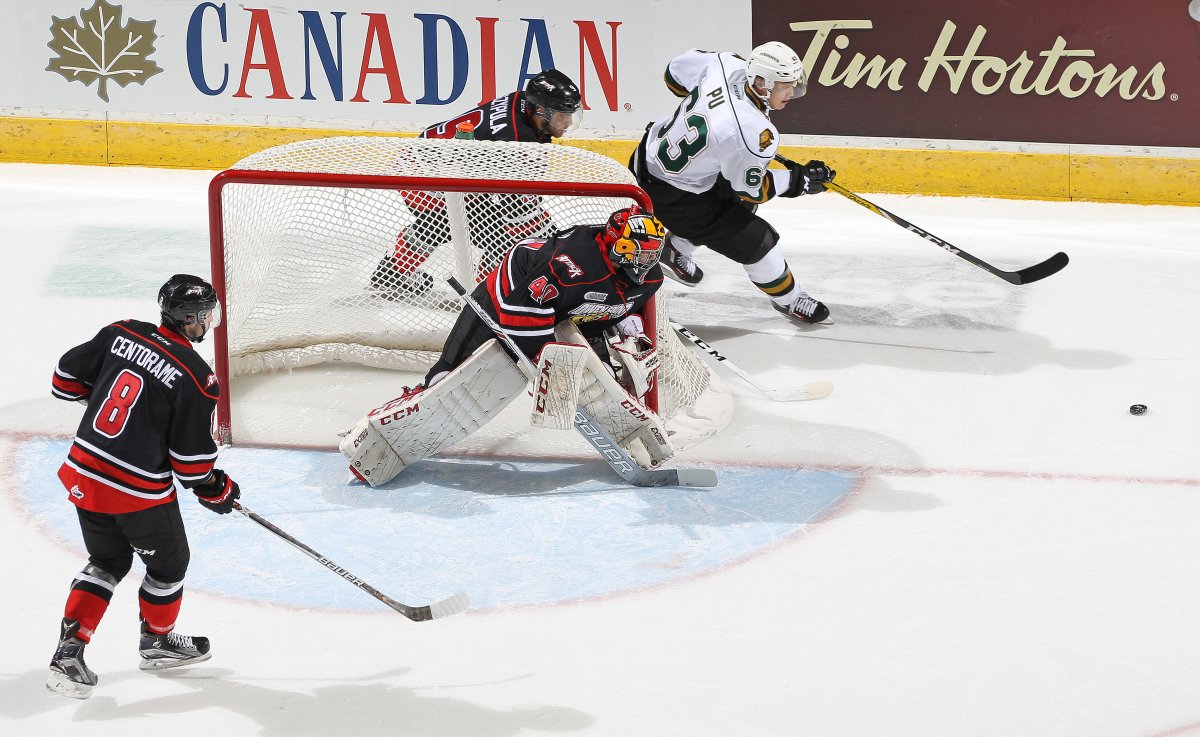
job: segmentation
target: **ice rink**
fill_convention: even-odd
[[[735,265],[704,249],[697,256],[708,276],[697,290],[666,285],[674,316],[767,386],[832,380],[834,395],[812,402],[774,403],[718,367],[735,398],[733,422],[723,433],[681,454],[681,464],[714,467],[722,481],[713,489],[629,489],[571,433],[495,428],[412,468],[382,490],[348,486],[334,431],[399,391],[399,377],[317,366],[286,375],[235,381],[235,394],[284,410],[283,418],[246,426],[255,446],[229,448],[218,463],[242,484],[245,504],[393,597],[417,605],[464,590],[475,604],[464,616],[418,624],[397,615],[239,515],[216,516],[180,495],[194,555],[178,631],[210,636],[215,657],[200,666],[152,676],[136,669],[138,563],[124,582],[86,655],[101,681],[88,702],[52,696],[43,685],[69,583],[85,561],[73,510],[55,476],[80,416],[79,406],[49,398],[50,377],[58,356],[117,318],[157,320],[156,289],[174,272],[208,273],[206,186],[213,172],[0,164],[0,304],[5,312],[0,410],[0,735],[181,735],[506,737],[529,734],[668,737],[780,735],[927,737],[1200,737],[1200,208],[867,195],[870,199],[984,260],[1015,270],[1065,250],[1072,260],[1064,271],[1032,285],[1010,285],[833,193],[767,204],[760,212],[776,226],[798,281],[832,310],[831,324],[800,329],[776,314]]]

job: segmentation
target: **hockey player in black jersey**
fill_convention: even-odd
[[[658,465],[672,454],[659,418],[637,401],[652,382],[656,361],[639,312],[661,286],[663,275],[659,265],[665,232],[660,221],[636,206],[614,212],[605,224],[576,226],[543,239],[530,239],[517,244],[473,291],[473,297],[525,355],[536,362],[545,347],[560,340],[564,322],[573,326],[578,345],[591,345],[587,379],[577,373],[568,396],[626,409],[613,413],[601,412],[614,425],[605,427],[623,448],[649,437],[644,453],[634,446],[630,452],[647,467]],[[340,446],[355,478],[375,486],[388,481],[409,464],[467,436],[490,419],[527,388],[527,379],[472,309],[463,309],[447,337],[440,357],[427,374],[425,382],[369,413],[345,435]],[[616,327],[616,356],[630,385],[617,384],[610,362],[605,330]]]
[[[523,90],[499,97],[456,117],[430,126],[421,133],[422,139],[454,139],[460,131],[468,131],[475,140],[549,143],[578,125],[582,97],[574,82],[559,70],[549,69],[534,76]],[[381,260],[372,278],[372,289],[388,299],[401,299],[423,293],[433,285],[434,278],[419,268],[433,251],[451,238],[444,196],[437,192],[406,191],[401,193],[416,220],[398,235],[393,252]],[[484,248],[479,275],[489,272],[509,248],[524,238],[548,236],[553,230],[553,223],[539,196],[504,194],[473,194],[464,198],[471,241]]]
[[[581,96],[576,84],[566,75],[554,68],[539,73],[530,80],[524,91],[517,91],[495,99],[456,117],[427,127],[420,137],[439,139],[454,138],[461,124],[468,124],[475,140],[549,143],[578,125]]]
[[[543,346],[555,340],[555,325],[565,320],[575,321],[584,337],[607,358],[603,331],[637,314],[661,286],[663,275],[658,264],[665,232],[657,219],[635,207],[615,212],[604,226],[579,226],[560,232],[544,240],[531,239],[518,244],[474,291],[473,296],[528,357],[535,359]],[[441,355],[426,376],[426,385],[432,384],[495,335],[471,310],[464,309],[450,332]],[[641,319],[628,323],[630,332],[642,333]]]
[[[67,458],[57,473],[76,509],[89,562],[72,582],[47,683],[48,690],[74,698],[87,698],[98,679],[84,662],[84,650],[102,619],[117,585],[131,569],[135,551],[147,569],[139,590],[141,670],[153,670],[188,665],[210,658],[209,639],[174,633],[190,552],[177,500],[176,485],[191,489],[201,504],[222,515],[231,511],[241,492],[237,484],[215,465],[218,449],[212,435],[212,419],[220,389],[210,366],[192,349],[220,320],[220,305],[212,286],[197,276],[174,275],[160,289],[161,326],[129,319],[103,327],[91,340],[67,351],[59,360],[52,379],[52,395],[63,400],[86,402],[87,406]]]

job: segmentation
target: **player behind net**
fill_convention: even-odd
[[[475,140],[548,143],[580,125],[581,94],[574,82],[559,70],[549,69],[534,76],[522,90],[495,99],[454,118],[430,126],[421,133],[421,139],[454,139],[464,130]],[[435,278],[420,268],[434,251],[450,239],[451,233],[445,198],[440,192],[402,191],[402,195],[415,220],[398,234],[393,251],[380,261],[372,277],[371,288],[387,299],[402,299],[420,296],[433,286]],[[466,195],[465,200],[467,227],[471,242],[482,247],[479,276],[491,271],[511,247],[524,238],[537,237],[545,238],[553,232],[553,223],[539,196],[495,193]]]
[[[661,419],[640,401],[656,379],[657,359],[639,312],[661,286],[663,275],[658,265],[665,232],[656,217],[635,206],[613,212],[605,224],[574,226],[542,239],[528,239],[513,247],[471,294],[524,355],[537,362],[537,386],[531,424],[567,428],[577,405],[585,407],[643,469],[660,465],[674,455]],[[441,355],[420,384],[370,412],[346,434],[340,444],[354,478],[375,486],[386,483],[409,465],[463,439],[490,420],[527,389],[529,379],[491,331],[471,309],[463,309],[446,339]]]

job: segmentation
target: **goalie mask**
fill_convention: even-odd
[[[747,75],[752,91],[755,78],[763,79],[763,87],[768,97],[777,82],[794,85],[795,89],[793,97],[802,97],[807,91],[807,77],[802,63],[795,51],[785,44],[775,41],[771,41],[754,48],[747,62]]]
[[[613,264],[623,269],[632,280],[639,284],[643,283],[647,274],[660,261],[666,232],[664,226],[653,215],[636,206],[614,212],[609,219],[601,236],[602,240],[608,247],[608,254]]]
[[[202,341],[209,329],[217,327],[221,321],[221,306],[215,291],[211,284],[197,276],[185,274],[173,275],[160,289],[158,299],[161,315],[162,324],[184,335],[186,326],[201,324],[204,329],[197,337],[187,336],[196,342]]]

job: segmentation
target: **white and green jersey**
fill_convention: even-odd
[[[674,113],[651,126],[646,141],[646,164],[650,174],[679,189],[700,194],[715,187],[719,176],[723,176],[742,199],[755,203],[764,202],[777,193],[766,170],[778,148],[778,131],[766,115],[763,102],[747,91],[747,61],[731,52],[710,52],[692,49],[674,58],[669,64],[664,76],[667,86],[677,95],[684,98]]]

